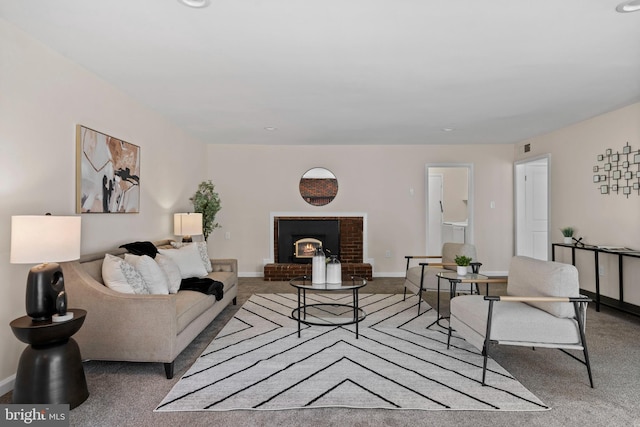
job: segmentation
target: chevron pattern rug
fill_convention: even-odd
[[[493,360],[489,360],[486,386],[481,385],[482,355],[460,338],[454,336],[450,350],[446,349],[447,331],[443,328],[425,329],[436,318],[435,310],[430,308],[417,316],[417,296],[408,297],[404,302],[401,294],[361,294],[359,301],[368,316],[359,324],[359,338],[355,339],[355,326],[304,326],[298,339],[297,323],[290,315],[297,306],[297,296],[293,294],[255,294],[246,302],[159,405],[155,411],[277,410],[322,407],[337,407],[436,410],[537,411],[550,409]],[[352,295],[327,293],[307,294],[308,303],[351,303]]]

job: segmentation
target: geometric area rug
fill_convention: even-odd
[[[301,337],[297,336],[297,321],[291,318],[292,310],[297,307],[297,294],[277,294],[254,294],[236,313],[157,407],[156,412],[185,411],[276,410],[327,407],[372,408],[425,410],[524,411],[539,411],[550,409],[491,358],[488,364],[486,386],[481,385],[483,356],[473,347],[454,334],[450,350],[446,348],[447,330],[436,326],[425,329],[437,316],[431,307],[417,315],[417,296],[413,295],[404,301],[402,294],[360,294],[359,305],[368,315],[359,325],[359,339],[355,337],[355,325],[337,326],[302,326]],[[351,303],[352,294],[307,293],[308,303]]]

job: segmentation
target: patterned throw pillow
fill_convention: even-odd
[[[131,264],[142,277],[145,284],[145,286],[150,294],[168,294],[169,290],[166,275],[154,259],[147,255],[140,256],[127,253],[124,258],[127,263]]]
[[[201,241],[203,242],[195,242],[198,248],[199,253],[204,265],[206,270],[208,273],[212,272],[212,268],[211,261],[208,254],[207,242],[205,241]]]
[[[111,289],[122,293],[141,294],[149,294],[142,277],[133,266],[121,258],[106,253],[102,267],[102,274],[105,285]]]

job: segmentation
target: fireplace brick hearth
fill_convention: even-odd
[[[357,276],[372,280],[372,264],[364,263],[363,254],[363,233],[364,221],[363,217],[341,217],[337,216],[325,217],[302,217],[292,216],[290,217],[274,217],[274,245],[275,263],[264,265],[264,279],[268,281],[280,281],[289,280],[295,277],[306,275],[311,276],[311,264],[287,263],[289,262],[280,263],[278,259],[278,221],[283,219],[292,220],[338,220],[340,224],[340,260],[342,264],[343,281],[347,279],[351,276]]]

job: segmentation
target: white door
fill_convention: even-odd
[[[516,255],[528,256],[543,260],[549,260],[548,219],[549,206],[548,187],[548,158],[540,159],[518,163],[515,168],[516,192]]]
[[[443,193],[443,182],[442,175],[438,174],[428,174],[428,180],[429,184],[428,191],[428,230],[427,255],[440,255],[442,250],[442,231],[443,211],[442,207]]]

